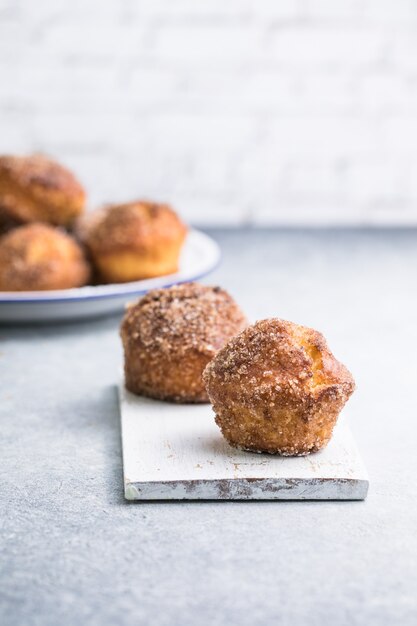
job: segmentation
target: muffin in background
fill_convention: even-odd
[[[131,202],[131,203],[110,205],[88,214],[77,223],[76,232],[80,240],[87,248],[100,280],[106,283],[117,283],[133,281],[175,273],[178,269],[180,252],[186,236],[187,228],[169,205],[146,201]]]
[[[55,225],[69,227],[84,210],[86,195],[84,189],[73,173],[57,162],[45,156],[38,154],[26,156],[16,156],[8,155],[0,156],[0,217],[2,221],[9,221],[19,223],[43,222]]]
[[[30,291],[64,289],[82,286],[86,284],[90,276],[90,267],[79,244],[67,233],[59,229],[43,224],[38,223],[18,227],[0,238],[0,291]]]

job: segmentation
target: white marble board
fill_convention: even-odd
[[[222,436],[214,420],[211,405],[177,405],[135,396],[121,386],[119,392],[121,417],[124,473],[124,491],[126,499],[133,500],[364,500],[368,490],[368,477],[349,428],[344,419],[339,419],[331,441],[324,450],[304,457],[283,457],[245,452],[230,447]]]

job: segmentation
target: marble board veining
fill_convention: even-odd
[[[125,499],[131,500],[364,500],[368,490],[368,477],[350,430],[344,419],[339,419],[331,441],[324,450],[304,457],[284,457],[240,451],[228,445],[214,421],[214,416],[210,405],[177,405],[135,396],[121,386],[119,390],[122,433]]]

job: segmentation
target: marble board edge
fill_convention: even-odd
[[[355,501],[365,500],[369,487],[369,479],[361,458],[362,470],[360,477],[328,478],[319,477],[305,478],[267,478],[237,477],[221,479],[170,480],[144,481],[131,480],[126,477],[125,471],[126,461],[125,457],[126,451],[123,428],[123,406],[126,396],[132,397],[122,383],[117,386],[121,423],[121,430],[123,462],[124,496],[128,502],[151,501],[226,501],[231,500],[250,501],[271,500],[278,501],[282,500],[317,501]],[[355,453],[360,457],[355,444],[354,445]],[[353,439],[350,429],[346,428]]]

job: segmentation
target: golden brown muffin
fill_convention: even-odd
[[[320,449],[329,442],[338,415],[356,386],[350,373],[331,353],[323,336],[318,331],[278,319],[270,319],[257,322],[229,341],[205,369],[203,377],[216,415],[216,422],[230,444],[250,451],[274,453],[290,456],[305,455]]]
[[[62,289],[82,286],[87,283],[90,273],[89,266],[86,261],[82,250],[76,241],[63,231],[43,224],[32,224],[20,227],[3,236],[0,240],[0,291],[29,291]]]
[[[85,217],[78,225],[78,235],[89,251],[99,275],[104,282],[116,283],[133,281],[177,272],[180,251],[186,235],[187,229],[173,210],[167,205],[143,201],[138,201],[126,204],[108,206]]]
[[[68,226],[83,212],[85,203],[85,192],[81,185],[70,171],[58,163],[42,155],[35,154],[30,156],[0,156],[0,213],[20,223],[39,222],[44,222],[56,225]]]
[[[207,364],[226,341],[245,327],[246,319],[230,295],[219,287],[208,287],[193,282],[164,289],[151,291],[135,304],[131,305],[127,310],[121,326],[121,333],[125,357],[125,377],[127,389],[137,394],[170,401],[195,403],[208,401],[207,394],[202,380],[202,372]]]

